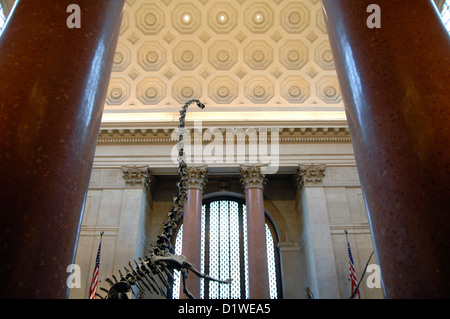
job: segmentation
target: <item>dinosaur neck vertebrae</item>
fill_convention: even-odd
[[[223,281],[212,278],[207,275],[202,273],[182,255],[176,255],[172,243],[172,239],[184,212],[184,204],[187,197],[188,169],[185,161],[184,146],[184,142],[183,138],[184,134],[186,113],[189,106],[194,103],[202,109],[206,106],[198,100],[190,100],[183,107],[180,112],[179,124],[178,153],[178,173],[179,179],[177,183],[177,195],[173,200],[173,206],[168,215],[168,220],[163,226],[163,232],[158,237],[155,245],[152,246],[150,257],[144,254],[144,258],[138,258],[138,261],[134,260],[134,266],[129,262],[129,268],[124,267],[126,274],[124,274],[119,270],[119,280],[115,275],[105,280],[110,285],[109,289],[99,288],[107,294],[105,298],[98,294],[99,298],[114,299],[124,299],[128,298],[127,293],[131,291],[132,287],[136,287],[143,294],[148,292],[166,296],[166,289],[169,289],[174,279],[172,274],[174,270],[181,271],[183,283],[183,292],[190,298],[195,298],[189,291],[186,286],[186,280],[188,271],[190,271],[199,277],[222,283],[230,283],[231,279]]]
[[[198,100],[189,100],[183,107],[180,112],[178,131],[178,142],[177,146],[178,150],[178,164],[179,162],[178,173],[179,179],[177,183],[177,188],[178,190],[177,195],[173,200],[173,207],[168,215],[168,221],[163,226],[163,233],[159,235],[156,244],[152,247],[154,255],[163,255],[168,252],[175,254],[174,249],[171,244],[173,236],[179,222],[183,215],[184,209],[184,205],[187,195],[187,189],[188,173],[184,150],[184,134],[186,113],[190,104],[196,103],[199,108],[204,109],[205,105]]]

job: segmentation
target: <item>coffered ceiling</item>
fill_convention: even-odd
[[[124,17],[105,106],[103,126],[117,126],[121,123],[177,123],[180,106],[190,99],[199,98],[208,106],[204,111],[190,110],[187,120],[220,121],[228,123],[238,121],[269,122],[335,122],[344,123],[346,119],[323,16],[320,0],[126,0]],[[0,0],[0,3],[7,17],[14,4],[15,0]],[[446,0],[434,0],[440,12]]]
[[[206,105],[205,111],[191,110],[190,119],[230,121],[243,120],[279,121],[290,120],[345,120],[341,95],[327,34],[320,0],[185,0],[127,0],[122,27],[106,102],[103,122],[169,122],[178,120],[180,106],[190,99],[201,99]]]

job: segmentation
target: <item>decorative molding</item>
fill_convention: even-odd
[[[122,176],[127,186],[142,186],[144,185],[144,181],[149,177],[150,173],[148,166],[123,166],[121,167],[122,171]]]
[[[304,165],[300,164],[297,173],[297,183],[298,187],[313,185],[322,185],[323,179],[325,175],[326,164],[318,164]]]
[[[139,128],[131,128],[118,129],[111,128],[109,129],[100,129],[97,144],[126,144],[131,143],[136,144],[173,143],[179,138],[176,134],[176,139],[172,139],[174,128],[153,128],[149,129]],[[307,128],[279,128],[278,139],[279,143],[351,143],[351,138],[348,128],[344,127],[311,127]],[[190,138],[194,138],[193,129],[185,129],[191,131]],[[267,138],[271,140],[271,133],[268,129]],[[226,128],[219,128],[224,132]],[[255,133],[259,136],[259,130]],[[226,140],[224,133],[222,138]],[[202,133],[206,131],[205,127]]]
[[[97,225],[88,225],[82,224],[81,227],[80,232],[80,236],[85,237],[90,236],[95,237],[99,237],[100,232],[104,232],[103,236],[108,237],[117,237],[119,232],[119,227],[115,226]]]
[[[280,242],[290,243],[293,242],[291,232],[291,230],[287,223],[284,215],[283,214],[275,204],[270,200],[265,199],[264,202],[264,206],[268,213],[269,213],[270,217],[275,225],[277,225],[278,233]]]
[[[282,252],[299,252],[300,250],[300,243],[296,242],[288,241],[280,241],[278,244],[278,246]]]
[[[187,188],[190,189],[194,188],[199,189],[200,189],[202,192],[208,180],[207,178],[208,172],[207,167],[205,166],[191,166],[187,168],[188,178]]]
[[[371,234],[370,230],[370,226],[369,223],[363,223],[359,224],[348,224],[330,225],[330,230],[332,235],[345,235],[345,230],[349,234],[364,234],[369,235]]]
[[[326,172],[327,173],[323,180],[323,185],[329,187],[337,186],[340,187],[344,186],[347,187],[360,187],[360,179],[358,173],[357,167],[356,166],[344,167],[333,167],[327,166]]]
[[[122,177],[121,168],[113,168],[103,169],[93,168],[91,173],[91,177],[89,183],[89,189],[120,189],[125,186],[125,182]]]
[[[251,166],[242,165],[240,169],[240,173],[241,177],[240,180],[242,184],[245,189],[252,188],[259,188],[263,189],[266,182],[267,182],[267,178],[265,176],[262,171],[262,166],[251,165]]]

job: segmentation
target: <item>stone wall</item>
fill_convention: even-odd
[[[306,289],[310,289],[314,298],[349,298],[351,286],[349,279],[347,246],[345,232],[347,230],[358,277],[362,274],[365,264],[373,250],[371,237],[357,171],[354,165],[325,165],[324,176],[314,181],[299,180],[299,173],[269,175],[264,192],[266,211],[276,226],[279,237],[278,248],[281,254],[281,262],[283,278],[284,298],[307,298]],[[76,262],[82,270],[82,288],[71,290],[70,298],[86,298],[96,257],[100,232],[104,231],[100,272],[100,281],[126,266],[130,260],[143,255],[161,232],[176,191],[177,175],[151,175],[146,186],[144,180],[136,182],[126,182],[122,168],[95,168],[92,173],[91,180],[80,237]],[[237,175],[231,174],[218,176],[213,174],[205,188],[204,196],[214,196],[222,194],[237,194],[243,196],[244,192]],[[362,298],[382,298],[381,289],[369,289],[364,282],[360,287]],[[376,263],[374,255],[369,263]]]

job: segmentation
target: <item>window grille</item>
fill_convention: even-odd
[[[450,33],[450,0],[446,0],[444,4],[441,12],[441,16],[444,23],[446,27],[448,32]]]
[[[6,21],[6,19],[3,9],[2,5],[0,3],[0,33],[3,29],[4,25]]]
[[[224,279],[233,278],[232,283],[228,285],[201,279],[201,299],[249,299],[248,268],[246,206],[241,200],[219,199],[207,202],[202,206],[201,249],[201,261],[200,270],[215,278]],[[270,291],[270,297],[275,300],[279,295],[279,265],[277,261],[277,254],[274,239],[273,225],[266,219],[266,241],[268,253],[268,260]],[[182,239],[183,225],[181,225],[175,240],[175,252],[180,255],[182,251]],[[176,274],[171,295],[173,299],[179,298],[180,284],[180,274]]]

